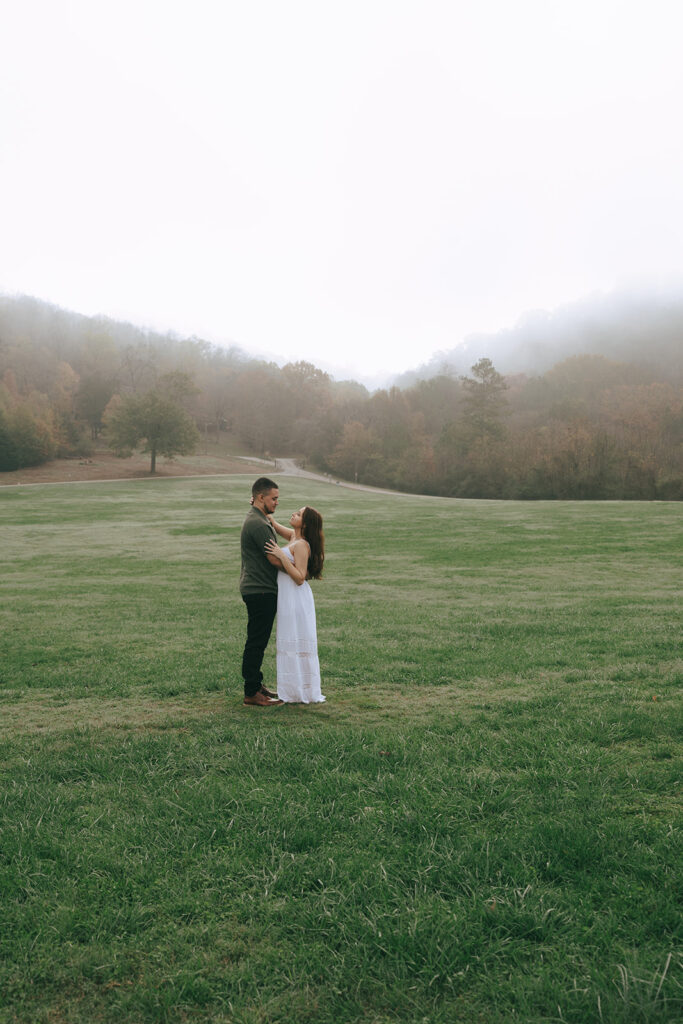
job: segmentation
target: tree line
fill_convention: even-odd
[[[0,472],[36,464],[58,456],[86,454],[103,442],[122,455],[138,450],[148,451],[153,472],[157,456],[191,452],[200,438],[232,436],[255,455],[289,455],[338,478],[418,493],[477,498],[680,499],[683,495],[683,394],[676,373],[595,354],[572,355],[543,373],[501,375],[488,357],[479,357],[466,374],[444,367],[428,379],[371,392],[355,381],[338,381],[304,360],[281,367],[199,339],[160,334],[115,321],[80,316],[28,297],[0,298]]]

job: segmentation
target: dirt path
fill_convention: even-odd
[[[292,459],[284,458],[276,458],[274,472],[303,477],[327,483],[335,482],[331,476],[308,471],[298,466],[296,462]]]

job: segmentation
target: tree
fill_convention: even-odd
[[[50,425],[34,413],[26,401],[5,412],[0,411],[0,472],[41,464],[54,456],[56,447]]]
[[[326,390],[330,384],[330,378],[328,374],[307,361],[299,361],[295,363],[288,363],[283,368],[283,375],[290,385],[300,392],[309,389]]]
[[[424,416],[425,429],[432,437],[437,438],[446,424],[453,420],[457,414],[462,395],[462,386],[459,381],[445,375],[441,375],[427,380],[420,380],[406,392],[411,408]]]
[[[290,446],[292,451],[304,455],[309,455],[316,446],[316,420],[324,418],[330,404],[330,378],[328,374],[306,360],[286,364],[282,369],[282,377],[285,387],[278,389],[278,397],[283,400],[280,410],[281,421],[278,435],[280,442]]]
[[[20,468],[19,458],[12,429],[4,409],[0,406],[0,472],[6,472]]]
[[[377,443],[373,433],[360,422],[354,421],[344,424],[342,438],[329,462],[332,468],[342,476],[357,481],[377,453]]]
[[[104,412],[115,390],[115,382],[113,378],[101,376],[97,373],[93,373],[81,378],[75,398],[75,404],[77,413],[89,426],[93,440],[97,439],[103,426],[103,418]]]
[[[504,393],[508,388],[504,377],[496,371],[490,359],[484,357],[471,367],[473,377],[460,377],[464,390],[464,423],[472,441],[484,438],[497,439],[503,437],[504,431],[501,419],[506,403]]]
[[[151,459],[150,472],[155,473],[157,455],[172,457],[178,454],[188,454],[194,451],[199,440],[199,434],[195,425],[180,403],[181,399],[191,391],[191,383],[185,374],[175,373],[162,378],[156,388],[142,394],[111,400],[105,418],[110,447],[121,456],[128,456],[136,449],[150,453]]]

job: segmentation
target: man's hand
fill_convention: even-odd
[[[276,541],[271,539],[266,543],[265,548],[266,555],[271,563],[277,565],[281,565],[283,560],[283,549],[280,548]]]

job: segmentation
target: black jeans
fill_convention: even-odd
[[[277,609],[277,594],[261,593],[242,595],[248,612],[247,636],[242,663],[242,672],[245,696],[252,696],[259,692],[263,679],[261,667],[265,651],[269,641]]]

